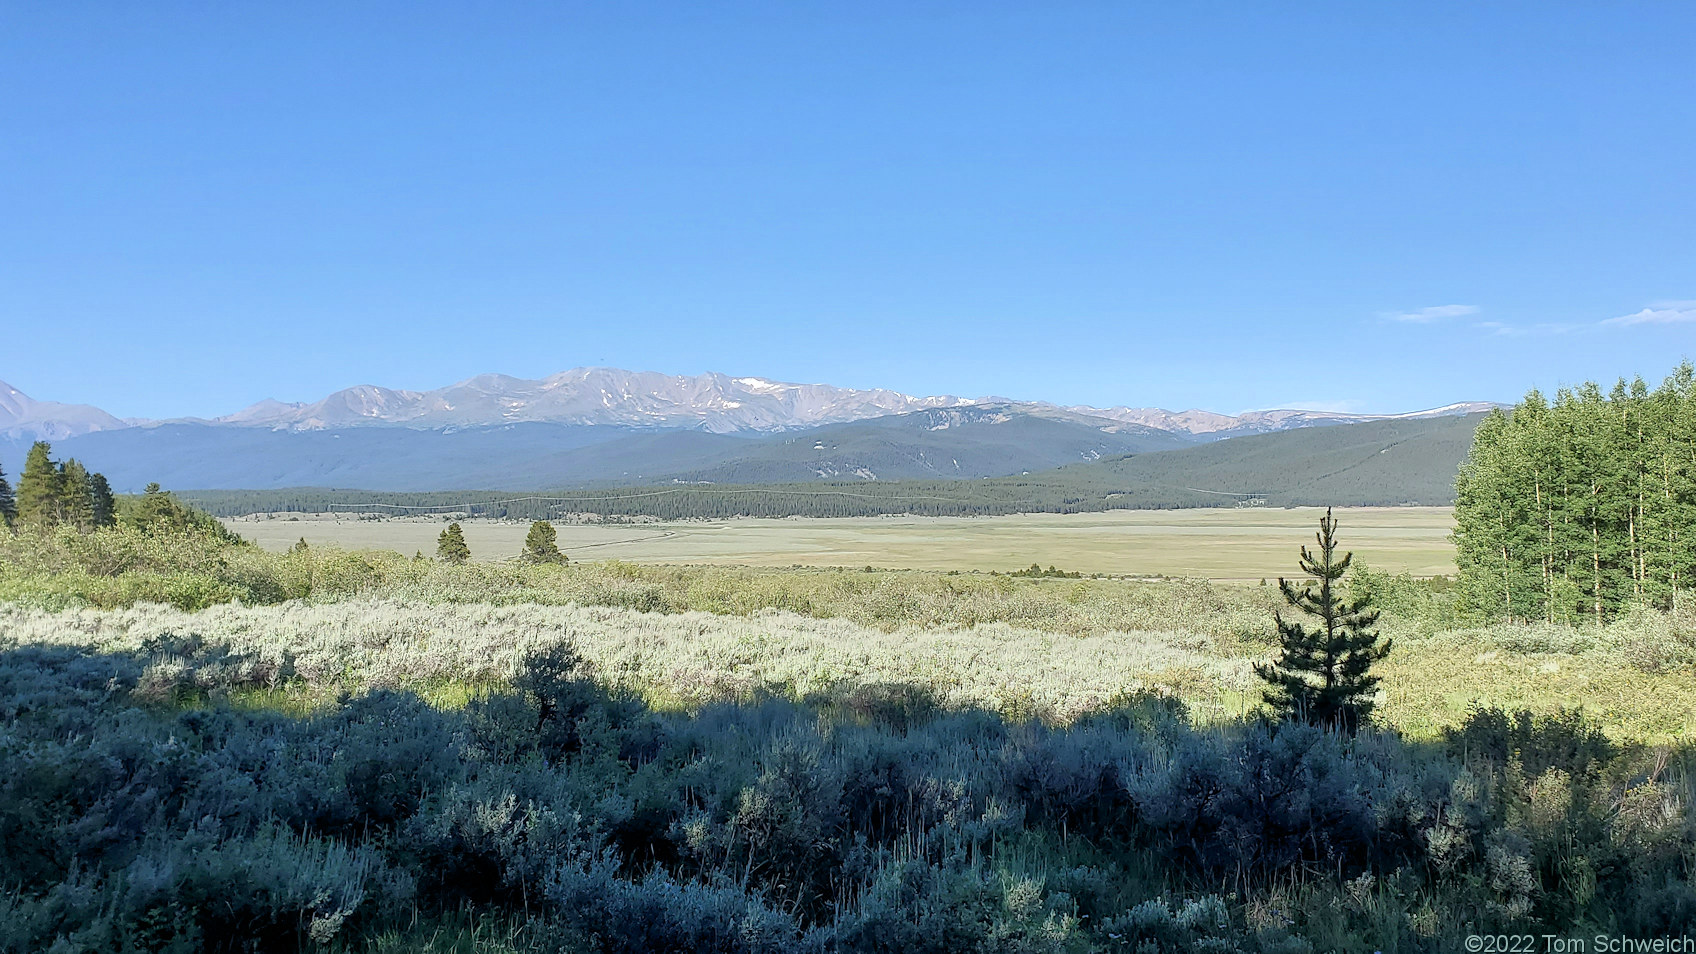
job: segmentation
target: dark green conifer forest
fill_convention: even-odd
[[[118,516],[117,503],[106,478],[101,474],[89,471],[80,461],[71,458],[57,463],[51,457],[51,445],[47,442],[36,442],[28,453],[16,495],[0,473],[0,522],[9,527],[16,521],[43,528],[65,525],[86,531],[116,525]]]

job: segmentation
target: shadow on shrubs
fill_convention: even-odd
[[[716,704],[693,713],[659,712],[602,685],[569,647],[533,654],[511,686],[448,711],[396,690],[350,695],[300,718],[224,704],[235,687],[289,685],[288,661],[257,659],[187,637],[160,641],[132,657],[23,646],[0,654],[0,837],[8,867],[0,892],[0,951],[383,951],[466,936],[459,926],[523,924],[533,950],[787,952],[1452,950],[1475,930],[1652,932],[1684,925],[1696,906],[1687,868],[1692,792],[1689,752],[1617,748],[1574,712],[1538,717],[1481,709],[1440,744],[1418,744],[1370,730],[1351,740],[1307,726],[1249,723],[1195,729],[1177,701],[1131,693],[1067,727],[944,706],[922,686],[860,686],[806,700]]]

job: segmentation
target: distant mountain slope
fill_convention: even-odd
[[[682,480],[754,484],[856,479],[889,480],[977,478],[1043,470],[1082,460],[1187,446],[1183,438],[1167,432],[1032,405],[1000,404],[930,410],[846,424],[828,425],[787,436],[762,440],[741,456],[712,467],[681,472],[675,476]]]
[[[975,478],[1041,470],[1076,461],[1182,446],[1183,439],[1165,432],[1052,410],[996,405],[940,409],[763,436],[545,423],[433,430],[398,427],[361,427],[299,431],[193,423],[172,423],[92,433],[55,442],[57,454],[76,457],[105,474],[120,491],[133,491],[154,480],[176,489],[330,486],[392,491],[474,488],[513,490],[603,484],[626,485],[675,481],[759,483],[843,479]],[[0,442],[0,462],[22,459],[28,441]]]
[[[38,401],[0,380],[0,438],[24,438],[53,440],[89,432],[126,427],[127,423],[98,408],[85,405]]]
[[[857,516],[904,513],[943,516],[983,516],[1023,512],[1075,512],[1117,509],[1231,506],[1237,494],[1264,492],[1266,505],[1446,505],[1453,501],[1453,481],[1481,415],[1467,417],[1354,424],[1228,439],[1205,445],[1080,464],[1040,472],[980,480],[866,480],[752,484],[662,484],[619,488],[546,491],[534,486],[523,496],[490,489],[407,493],[336,490],[306,486],[263,490],[190,492],[191,498],[222,516],[287,510],[366,509],[381,512],[399,506],[531,519],[581,513],[675,519],[750,516]]]
[[[714,465],[741,452],[751,439],[692,431],[635,431],[620,428],[524,423],[504,427],[422,430],[399,427],[371,427],[297,432],[191,423],[172,423],[87,434],[55,442],[55,454],[78,458],[105,474],[119,492],[134,492],[150,480],[171,488],[333,486],[399,491],[470,487],[512,490],[595,482],[635,483],[663,479],[654,462],[667,461],[666,471]],[[22,460],[27,442],[0,443],[0,461]]]
[[[1072,410],[1098,417],[1157,428],[1186,435],[1204,441],[1309,427],[1354,424],[1380,420],[1415,420],[1485,413],[1497,405],[1489,402],[1462,402],[1428,410],[1393,414],[1369,414],[1291,409],[1248,411],[1238,415],[1226,415],[1198,410],[1174,412],[1156,408],[1138,408],[1118,407],[1104,409],[1074,406]]]
[[[861,390],[821,385],[787,383],[713,373],[691,376],[601,368],[577,368],[534,381],[496,374],[482,374],[447,387],[422,392],[363,386],[345,389],[311,404],[287,404],[268,400],[219,419],[217,423],[309,430],[381,425],[433,428],[527,422],[657,428],[695,428],[717,433],[776,430],[855,420],[972,402],[950,396],[915,397],[883,389]]]
[[[1278,505],[1440,505],[1453,503],[1455,477],[1470,448],[1473,434],[1484,414],[1454,417],[1409,418],[1300,429],[1232,438],[1182,449],[1070,466],[1041,477],[1046,481],[1080,494],[1119,494],[1135,506],[1188,505],[1232,501],[1232,495],[1264,494],[1267,503]]]

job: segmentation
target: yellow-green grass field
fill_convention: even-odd
[[[982,517],[905,517],[756,519],[640,524],[558,524],[559,546],[574,560],[616,559],[638,563],[725,564],[756,566],[848,566],[940,570],[1013,570],[1037,564],[1090,574],[1255,580],[1293,574],[1298,546],[1311,541],[1320,509],[1231,508]],[[1443,507],[1339,508],[1341,544],[1374,567],[1422,576],[1453,573],[1452,509]],[[347,516],[300,515],[226,519],[226,526],[268,550],[281,551],[304,537],[309,543],[432,554],[445,519],[372,519]],[[461,522],[476,560],[498,559],[518,555],[529,524],[515,521],[471,520]]]

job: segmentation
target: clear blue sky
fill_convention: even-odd
[[[311,399],[357,382],[426,389],[489,370],[530,377],[587,364],[691,373],[707,370],[908,391],[1233,411],[1294,403],[1396,411],[1641,372],[1656,381],[1696,347],[1696,3],[955,3],[18,3],[0,5],[0,375],[36,398],[95,403],[123,416],[212,415],[264,398]]]

